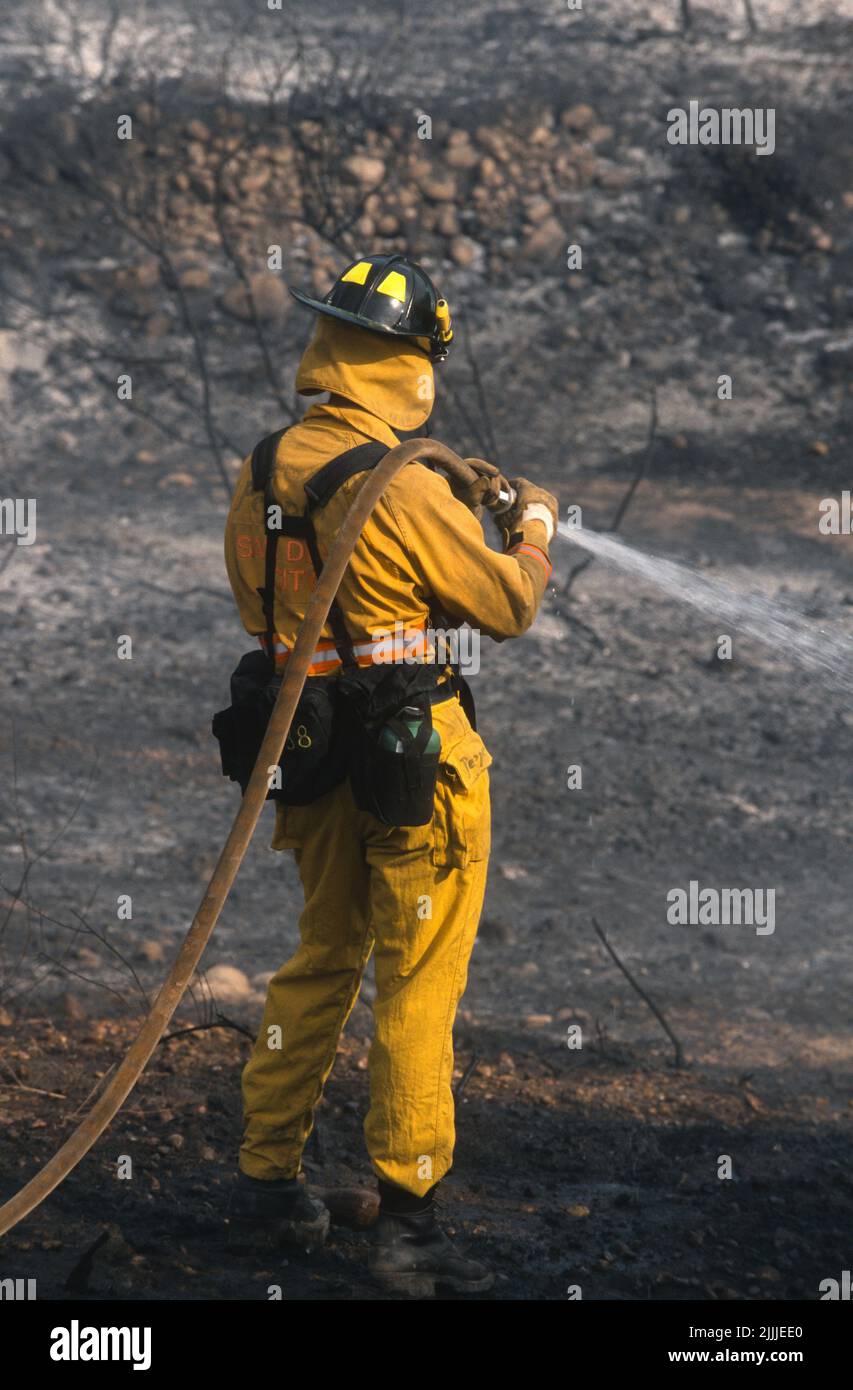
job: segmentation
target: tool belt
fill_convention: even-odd
[[[289,805],[308,805],[349,777],[356,805],[389,825],[421,825],[431,820],[441,744],[432,727],[432,705],[460,694],[466,708],[470,708],[470,690],[456,674],[438,684],[446,669],[423,663],[384,662],[361,666],[338,604],[334,601],[328,618],[342,670],[339,676],[308,676],[267,798]],[[275,556],[279,535],[305,540],[316,576],[323,570],[311,515],[353,474],[374,467],[388,450],[380,443],[358,446],[327,463],[304,485],[309,504],[303,516],[282,516],[280,526],[270,525],[275,504],[270,483],[281,431],[262,440],[252,454],[252,485],[265,494],[265,582],[260,592],[267,626],[264,648],[244,655],[231,677],[231,706],[213,716],[213,732],[219,742],[223,775],[239,783],[245,793],[284,675],[276,670],[277,643],[274,616]]]

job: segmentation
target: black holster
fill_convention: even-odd
[[[440,746],[432,751],[426,749],[433,731],[432,705],[437,689],[437,669],[423,665],[389,664],[343,673],[337,681],[341,723],[345,724],[349,758],[349,777],[354,800],[359,809],[392,826],[415,826],[427,824],[432,819]],[[417,710],[421,721],[415,734],[400,717],[405,708]]]

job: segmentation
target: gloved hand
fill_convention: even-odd
[[[450,476],[448,480],[454,496],[471,510],[478,519],[482,518],[484,503],[491,496],[497,496],[499,491],[500,470],[494,465],[480,458],[467,458],[463,461],[478,472],[477,480],[467,485]]]
[[[558,501],[553,495],[524,478],[511,479],[511,485],[517,496],[511,508],[498,514],[495,518],[496,522],[503,534],[505,545],[511,535],[522,529],[525,523],[534,520],[540,521],[545,525],[548,544],[553,537],[559,517]]]

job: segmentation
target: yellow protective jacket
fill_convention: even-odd
[[[510,552],[501,555],[487,547],[479,521],[453,494],[445,477],[415,462],[398,472],[378,503],[357,544],[337,598],[355,646],[401,622],[408,629],[425,628],[438,612],[498,640],[520,636],[533,622],[551,572],[545,528],[541,521],[526,522]],[[273,495],[285,514],[305,511],[304,483],[329,460],[358,445],[377,440],[393,448],[399,441],[393,429],[410,430],[422,425],[432,406],[432,365],[417,349],[400,350],[400,342],[321,317],[296,377],[301,394],[336,393],[331,403],[312,405],[300,422],[286,431],[279,444],[272,480]],[[228,574],[243,623],[249,633],[260,636],[266,629],[259,589],[264,583],[263,496],[252,489],[249,457],[239,474],[226,525],[225,555]],[[306,548],[301,541],[281,537],[277,549],[275,616],[278,651],[292,649],[315,577]],[[323,560],[363,479],[363,472],[348,480],[325,506],[312,514]]]

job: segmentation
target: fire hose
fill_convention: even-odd
[[[479,473],[451,450],[432,439],[416,439],[394,446],[368,475],[354,499],[333,544],[309,600],[252,775],[195,916],[168,975],[120,1066],[83,1120],[44,1167],[0,1209],[0,1235],[5,1234],[59,1186],[102,1135],[138,1081],[180,1003],[217,922],[244,857],[268,793],[268,770],[278,764],[313,656],[344,573],[365,524],[391,480],[405,464],[418,460],[433,463],[464,485],[474,483]],[[505,511],[514,499],[511,487],[500,477],[492,500],[485,503],[495,512]]]

